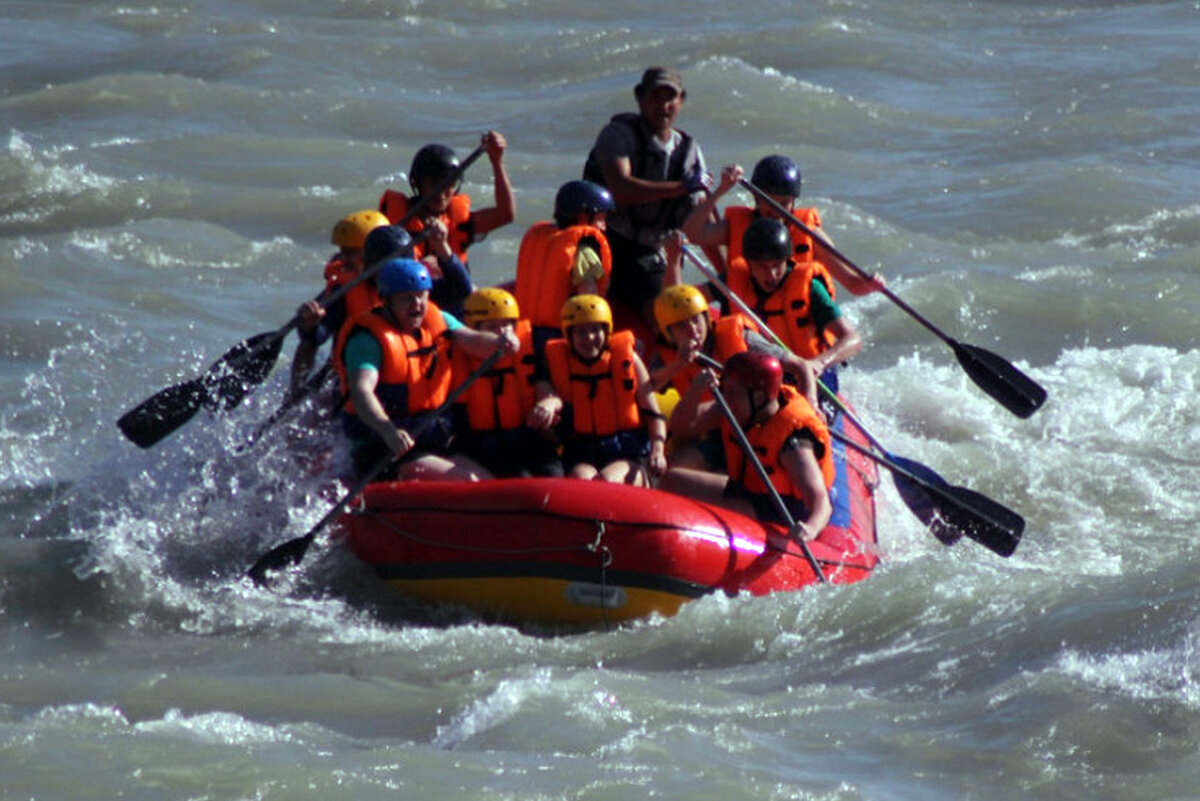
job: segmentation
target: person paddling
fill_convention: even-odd
[[[696,382],[719,389],[779,495],[805,541],[814,540],[828,523],[833,512],[829,492],[835,477],[830,434],[819,414],[797,390],[783,384],[783,369],[778,359],[763,352],[747,351],[735,354],[726,361],[720,379],[712,369],[704,368]],[[762,521],[788,525],[766,485],[715,400],[700,402],[696,395],[682,399],[675,409],[672,418],[698,438],[708,431],[720,430],[726,458],[725,474],[672,466],[658,487],[740,512]]]
[[[470,196],[461,191],[461,180],[452,183],[433,196],[443,177],[459,168],[459,159],[453,150],[444,144],[430,142],[415,153],[408,174],[412,195],[388,188],[380,198],[379,209],[393,224],[405,218],[413,204],[423,197],[429,198],[424,209],[406,222],[405,226],[417,242],[415,258],[425,262],[436,284],[439,278],[445,281],[435,299],[445,310],[460,310],[462,302],[472,290],[467,252],[470,246],[484,239],[489,232],[515,221],[517,210],[515,197],[503,158],[508,143],[498,131],[487,131],[480,140],[492,165],[495,205],[473,211]]]
[[[714,191],[703,200],[684,222],[682,230],[690,241],[702,247],[723,246],[727,248],[727,260],[732,261],[742,256],[742,238],[750,224],[760,218],[780,219],[787,223],[793,244],[792,258],[799,263],[817,262],[814,268],[834,278],[854,295],[862,295],[881,290],[885,284],[880,273],[867,278],[845,266],[839,258],[829,258],[823,247],[833,244],[827,233],[821,228],[821,218],[816,207],[798,207],[797,202],[801,194],[802,174],[796,162],[786,156],[775,154],[759,159],[754,168],[750,181],[807,226],[816,236],[812,236],[784,219],[779,211],[758,197],[753,207],[732,205],[726,207],[718,218],[716,211],[717,203],[728,191],[741,182],[744,174],[742,167],[736,164],[726,166]],[[828,281],[832,298],[837,294],[833,282]]]
[[[453,382],[451,351],[459,348],[478,358],[485,358],[500,348],[506,353],[514,353],[520,344],[511,332],[495,333],[470,329],[428,300],[432,282],[426,267],[419,261],[404,258],[385,261],[378,274],[378,293],[384,305],[352,319],[339,336],[334,362],[346,400],[342,413],[343,428],[350,439],[355,470],[361,477],[390,452],[399,459],[383,477],[478,480],[491,477],[487,470],[467,457],[449,452],[451,427],[447,420],[428,427],[417,441],[411,435],[426,414],[439,407],[448,396]]]

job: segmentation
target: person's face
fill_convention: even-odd
[[[454,182],[436,195],[431,195],[437,187],[443,176],[424,176],[420,181],[419,187],[421,197],[430,196],[430,200],[426,208],[431,214],[443,214],[447,209],[450,202],[457,193],[457,186]]]
[[[681,350],[687,347],[694,349],[699,349],[706,339],[708,332],[708,324],[707,315],[701,313],[684,320],[668,325],[667,330],[676,348]]]
[[[657,86],[650,89],[645,89],[638,93],[638,102],[641,113],[647,120],[654,131],[661,137],[671,132],[675,121],[684,104],[684,96],[672,87],[668,86]]]
[[[475,326],[476,330],[497,334],[501,334],[506,331],[515,331],[515,321],[508,319],[485,319],[477,322]]]
[[[340,248],[340,254],[343,264],[347,270],[353,274],[358,274],[363,270],[364,264],[363,256],[364,256],[363,248],[345,247]]]
[[[570,328],[570,341],[572,349],[579,358],[585,361],[593,361],[601,355],[606,345],[608,333],[608,328],[606,324],[598,322],[576,324]]]
[[[583,223],[596,228],[601,231],[606,231],[606,222],[607,212],[601,211],[595,213],[584,215]]]
[[[418,292],[402,292],[393,294],[388,300],[389,309],[403,331],[413,331],[419,328],[423,322],[427,311],[429,295],[428,290]]]
[[[743,382],[734,378],[726,378],[721,383],[721,391],[735,419],[743,426],[749,422],[752,410],[752,399],[750,391]]]
[[[756,210],[760,216],[773,219],[778,219],[786,221],[785,216],[778,211],[774,206],[761,199],[756,197]],[[788,195],[779,195],[768,193],[768,196],[782,206],[790,211],[794,210],[794,205],[796,199]]]
[[[788,259],[746,259],[752,279],[762,292],[771,293],[778,289],[787,274]]]

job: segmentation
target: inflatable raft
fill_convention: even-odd
[[[343,535],[354,554],[373,567],[379,578],[404,594],[428,602],[464,606],[488,618],[520,623],[589,625],[619,622],[655,614],[671,616],[686,602],[713,592],[762,594],[799,589],[819,581],[807,558],[782,527],[763,523],[731,511],[661,491],[602,482],[567,479],[498,479],[484,482],[395,482],[370,485],[342,522]],[[878,562],[874,491],[879,482],[874,462],[836,443],[837,477],[831,495],[835,511],[829,525],[809,547],[829,582],[852,583],[867,577]],[[840,417],[835,426],[854,439],[853,426],[843,426]]]

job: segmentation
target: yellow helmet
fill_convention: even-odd
[[[496,287],[489,287],[476,290],[464,301],[463,309],[465,321],[472,327],[484,320],[517,320],[519,316],[518,304],[514,296],[506,290]]]
[[[675,344],[668,330],[671,325],[690,319],[696,315],[709,313],[709,306],[701,291],[692,285],[684,284],[676,284],[663,289],[657,296],[654,303],[654,315],[660,331],[668,343]]]
[[[563,335],[568,337],[570,328],[576,324],[599,322],[606,324],[607,332],[611,334],[613,326],[613,321],[611,308],[605,299],[599,295],[581,294],[569,298],[564,304],[561,310],[561,318]]]
[[[336,223],[331,234],[331,242],[338,247],[363,248],[368,234],[377,227],[390,225],[388,218],[379,211],[372,209],[364,209],[345,216]]]

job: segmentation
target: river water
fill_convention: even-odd
[[[0,799],[385,799],[1194,799],[1200,775],[1200,581],[1196,577],[1200,277],[1200,5],[1194,2],[964,2],[937,0],[713,3],[313,0],[0,2]],[[202,416],[145,452],[123,440],[113,421],[153,392],[196,375],[245,335],[276,329],[318,288],[332,222],[399,185],[417,147],[435,140],[469,153],[487,128],[505,133],[519,219],[471,251],[477,283],[510,278],[522,230],[548,215],[556,186],[577,176],[595,133],[611,113],[633,109],[632,84],[654,62],[678,67],[690,94],[679,124],[699,139],[713,167],[782,151],[804,166],[804,199],[819,208],[840,249],[956,339],[1001,353],[1049,389],[1049,403],[1029,421],[1014,418],[974,387],[947,347],[880,295],[843,301],[869,345],[843,377],[843,388],[886,447],[1014,509],[1029,521],[1021,548],[1005,560],[968,541],[944,549],[884,484],[879,513],[885,563],[862,584],[765,597],[702,598],[675,617],[608,631],[556,635],[482,623],[450,610],[420,610],[383,592],[355,560],[319,543],[299,571],[271,592],[241,578],[258,555],[314,525],[335,495],[310,444],[292,442],[284,425],[246,453],[235,448],[282,396],[287,356],[261,391],[228,416]],[[486,160],[471,169],[464,189],[486,206],[491,190]]]

